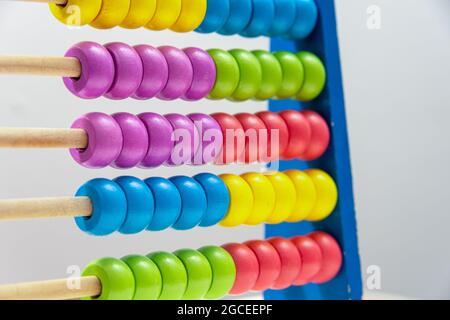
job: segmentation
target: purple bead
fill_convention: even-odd
[[[129,45],[117,42],[115,43],[110,43],[105,45],[105,47],[110,53],[113,59],[115,67],[115,73],[114,80],[109,90],[104,96],[110,99],[119,100],[128,98],[134,95],[141,83],[143,78],[143,68],[142,61],[138,53]]]
[[[194,158],[193,164],[198,165],[213,163],[221,152],[223,145],[223,136],[222,131],[220,126],[215,119],[208,115],[200,113],[195,113],[187,115],[194,124],[199,134],[199,138],[201,142],[200,146],[197,151]]]
[[[167,114],[165,116],[172,126],[174,131],[172,135],[172,141],[174,141],[174,145],[172,153],[170,158],[166,162],[167,165],[177,165],[190,164],[192,161],[199,146],[199,134],[193,122],[186,116],[179,114]]]
[[[193,68],[193,79],[192,84],[190,88],[183,97],[184,100],[199,100],[205,98],[211,91],[215,84],[216,78],[216,68],[215,63],[211,56],[205,51],[201,49],[195,48],[187,48],[183,50],[190,60]]]
[[[67,57],[73,57],[79,59],[81,66],[81,76],[78,78],[74,78],[64,77],[63,80],[66,87],[75,95],[84,99],[93,99],[103,96],[109,89],[113,82],[115,71],[114,62],[109,52],[102,45],[92,42],[80,42],[69,49],[65,55]]]
[[[82,165],[89,168],[103,168],[110,165],[120,155],[123,144],[123,138],[121,128],[114,118],[104,113],[95,112],[86,114],[80,117],[72,124],[71,128],[85,130],[88,136],[88,145],[86,149],[70,149],[70,153],[75,160]]]
[[[167,84],[157,97],[164,100],[173,100],[184,96],[191,86],[193,79],[193,67],[188,56],[181,50],[170,46],[164,46],[158,48],[164,56],[166,61],[167,61],[169,74]]]
[[[148,146],[148,136],[146,127],[138,117],[129,113],[122,112],[113,114],[112,116],[120,126],[123,138],[123,146],[120,154],[112,164],[113,167],[121,169],[133,168],[139,164],[147,154]]]
[[[143,113],[138,116],[145,126],[147,131],[148,140],[149,146],[146,155],[139,166],[145,168],[151,168],[159,166],[165,163],[169,158],[172,152],[173,147],[173,143],[171,138],[173,131],[172,125],[170,123],[165,117],[155,113]]]
[[[159,94],[166,85],[167,84],[169,71],[167,62],[162,53],[156,48],[146,45],[140,45],[133,47],[140,56],[143,66],[143,79],[138,89],[132,98],[144,100],[152,98]]]

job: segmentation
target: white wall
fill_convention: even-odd
[[[430,298],[450,298],[450,235],[448,228],[450,221],[450,170],[448,166],[450,153],[448,117],[450,110],[450,0],[339,0],[338,5],[338,21],[341,40],[341,52],[347,108],[362,262],[364,273],[368,265],[379,265],[382,273],[382,290],[411,297]],[[379,31],[368,30],[366,26],[366,8],[376,4],[381,10],[382,25]]]
[[[447,231],[450,204],[446,201],[450,195],[446,181],[450,176],[450,171],[446,165],[450,156],[446,136],[450,134],[446,121],[450,98],[449,86],[450,80],[450,2],[446,0],[337,0],[342,59],[352,155],[363,272],[370,265],[381,266],[383,290],[412,297],[435,298],[450,298],[450,255],[446,245],[450,239]],[[95,258],[109,255],[118,257],[131,253],[143,253],[162,249],[171,250],[188,246],[195,248],[205,244],[216,244],[262,237],[263,228],[211,229],[197,229],[187,232],[146,233],[133,236],[115,236],[99,239],[87,236],[78,231],[71,219],[56,220],[5,222],[0,224],[0,252],[3,262],[0,266],[0,283],[37,280],[64,276],[68,265],[83,265]],[[84,40],[101,42],[122,41],[132,44],[145,43],[156,45],[170,44],[178,47],[195,46],[206,48],[268,48],[268,39],[252,40],[191,33],[183,35],[167,32],[114,30],[101,32],[90,28],[69,31],[52,18],[45,5],[0,1],[0,54],[62,55],[72,43]],[[110,113],[121,111],[139,113],[144,111],[189,113],[195,111],[208,113],[218,111],[236,113],[245,110],[251,112],[264,109],[266,104],[251,102],[238,104],[206,101],[192,103],[151,101],[139,102],[128,100],[117,102],[111,100],[81,101],[67,92],[58,78],[0,77],[0,126],[67,127],[78,115],[95,110]],[[11,198],[70,195],[86,180],[100,176],[112,178],[123,173],[110,169],[91,171],[75,165],[65,150],[0,150],[0,198]],[[226,172],[242,172],[252,170],[247,167],[217,167],[203,168],[182,167],[177,169],[133,170],[125,172],[144,178],[153,175],[171,176],[177,174],[191,175],[201,171]],[[366,26],[366,8],[374,4],[380,6],[382,14],[382,30],[369,31]]]

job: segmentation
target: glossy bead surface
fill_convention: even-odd
[[[138,117],[129,113],[122,112],[111,115],[121,128],[123,142],[121,151],[118,157],[113,161],[112,166],[116,168],[123,169],[132,168],[138,165],[142,161],[146,154],[148,149],[148,136],[146,127]]]
[[[114,179],[113,181],[118,184],[124,193],[127,205],[127,213],[124,221],[119,230],[120,233],[125,234],[136,234],[146,229],[152,221],[155,206],[152,193],[144,181],[134,177],[128,176],[124,176]]]
[[[233,286],[236,278],[236,266],[232,257],[225,249],[215,246],[207,246],[199,249],[198,251],[206,257],[211,267],[212,273],[212,283],[204,299],[220,299],[229,293]]]
[[[63,80],[65,85],[69,91],[78,97],[85,99],[95,99],[105,94],[110,88],[114,80],[115,70],[114,60],[108,50],[103,46],[93,42],[80,42],[69,49],[65,55],[65,57],[70,57],[78,59],[81,65],[81,75],[77,78],[64,77]]]
[[[221,226],[228,227],[235,227],[240,225],[245,224],[252,212],[254,203],[254,199],[252,190],[248,183],[244,179],[239,176],[230,174],[224,174],[219,176],[226,185],[230,195],[230,204],[228,212],[225,217],[220,223]]]
[[[126,263],[118,259],[110,258],[102,258],[92,262],[86,267],[82,273],[83,277],[93,276],[98,278],[101,284],[101,294],[97,297],[86,297],[85,300],[133,300],[135,289],[135,281],[133,273]]]
[[[206,213],[207,207],[207,200],[206,195],[202,187],[195,179],[184,176],[177,176],[169,179],[177,188],[181,197],[181,212],[179,217],[172,227],[177,230],[189,230],[199,225]]]
[[[162,277],[160,272],[158,268],[154,262],[148,258],[144,256],[134,255],[130,255],[122,258],[121,260],[126,263],[132,272],[134,277],[135,283],[135,290],[133,300],[158,300],[161,293],[162,287]]]
[[[70,154],[75,161],[84,166],[90,168],[103,168],[110,165],[112,163],[119,157],[123,147],[123,138],[122,131],[118,123],[110,116],[103,113],[93,112],[82,116],[75,120],[71,127],[73,129],[81,129],[85,131],[88,137],[88,146],[84,149],[70,149]]]
[[[180,193],[174,184],[170,181],[166,179],[158,177],[152,177],[145,180],[145,182],[152,192],[155,203],[155,208],[153,218],[147,229],[151,231],[160,231],[169,228],[177,221],[180,216],[182,207],[182,202]]]
[[[140,86],[143,78],[143,66],[141,58],[134,48],[124,43],[115,42],[115,43],[106,44],[105,47],[109,52],[113,59],[115,67],[115,73],[113,83],[105,95],[109,99],[119,100],[128,98],[134,95],[136,91]]]
[[[146,155],[139,166],[145,168],[151,168],[159,166],[165,163],[169,158],[172,152],[173,146],[172,136],[173,132],[173,128],[170,122],[162,115],[148,112],[140,114],[138,116],[145,126],[147,130],[148,141],[149,145]]]
[[[230,203],[230,195],[228,190],[225,184],[218,176],[208,173],[202,173],[195,176],[194,175],[194,179],[202,186],[206,196],[207,202],[207,206],[206,211],[204,215],[200,224],[201,227],[207,227],[215,225],[221,221],[225,216],[229,209]]]
[[[118,184],[110,180],[98,178],[87,182],[79,188],[75,195],[77,197],[87,197],[90,199],[92,207],[92,214],[88,217],[76,217],[75,221],[78,227],[83,231],[91,235],[98,236],[105,236],[113,233],[119,230],[125,221],[127,214],[127,200],[125,194]]]

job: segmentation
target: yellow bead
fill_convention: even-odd
[[[127,16],[130,9],[130,0],[102,0],[103,3],[100,12],[93,22],[89,23],[92,27],[100,29],[107,29],[115,27],[119,25],[124,21]]]
[[[80,26],[88,24],[92,22],[96,18],[100,11],[102,4],[102,0],[68,0],[65,5],[60,5],[53,3],[49,3],[49,7],[52,14],[61,22],[67,25],[74,26]]]
[[[187,32],[195,30],[202,23],[204,19],[206,14],[207,4],[207,0],[182,0],[181,13],[178,19],[175,23],[170,29],[176,32]]]
[[[336,206],[338,198],[338,192],[337,187],[333,179],[328,174],[321,170],[314,169],[304,171],[306,172],[312,180],[315,186],[317,194],[317,200],[311,214],[307,218],[308,221],[320,221],[325,219],[332,213]]]
[[[316,191],[315,186],[312,180],[305,172],[298,170],[289,170],[284,172],[291,180],[294,184],[296,191],[297,198],[295,207],[291,215],[287,220],[289,222],[298,222],[306,219],[311,212],[314,207],[316,203]]]
[[[295,206],[297,197],[295,188],[294,184],[291,180],[286,174],[279,172],[274,172],[266,175],[269,179],[274,188],[276,197],[275,207],[272,213],[266,221],[270,224],[278,224],[284,222],[291,216]]]
[[[156,11],[153,17],[150,21],[145,27],[152,30],[162,30],[167,29],[173,26],[180,16],[182,4],[182,0],[157,0]]]
[[[125,19],[120,25],[121,27],[129,29],[134,29],[142,27],[148,23],[153,17],[155,13],[156,9],[156,0],[131,0],[128,14]]]
[[[252,190],[254,201],[254,205],[251,213],[246,222],[246,224],[251,225],[257,225],[266,222],[269,217],[272,213],[274,209],[275,205],[275,191],[269,179],[265,175],[256,173],[247,173],[240,176],[248,183]]]
[[[226,185],[229,191],[230,195],[230,205],[229,210],[225,218],[221,221],[220,225],[226,227],[233,227],[241,225],[245,223],[252,212],[254,201],[252,190],[249,185],[244,179],[239,176],[231,174],[224,174],[220,176],[223,181]]]

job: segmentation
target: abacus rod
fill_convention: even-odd
[[[91,200],[87,197],[62,197],[60,198],[46,198],[22,199],[0,200],[0,221],[7,220],[18,220],[29,219],[46,218],[69,217],[80,217],[78,216],[89,217],[92,213],[92,205]]]
[[[82,129],[57,129],[35,128],[0,128],[0,148],[74,148],[83,149],[87,147],[88,143],[88,137],[86,132]]]
[[[96,276],[89,276],[87,277],[83,277],[67,279],[61,279],[45,281],[32,282],[6,285],[0,285],[0,300],[62,300],[77,299],[85,297],[92,297],[99,296],[102,291],[101,281]],[[73,285],[76,288],[72,288]]]
[[[54,76],[78,78],[81,74],[81,66],[80,62],[77,58],[67,57],[46,57],[24,56],[0,56],[0,74],[30,75],[49,76]]]
[[[63,5],[67,4],[67,0],[21,0],[19,1],[25,2],[29,2],[46,3],[54,3],[59,5]]]

